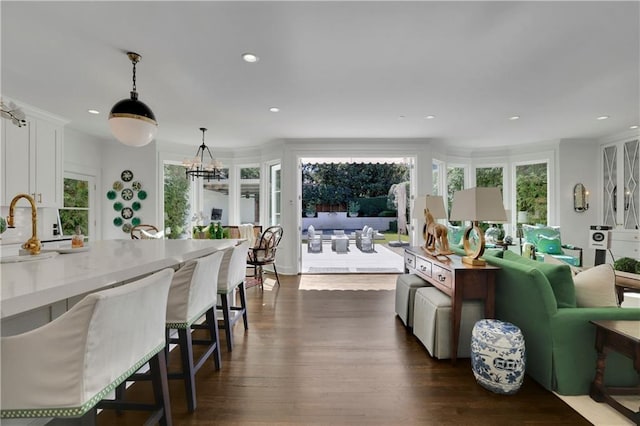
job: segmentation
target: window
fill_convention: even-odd
[[[76,228],[79,228],[80,232],[91,239],[95,237],[95,221],[91,207],[95,189],[93,176],[84,175],[73,173],[65,173],[64,182],[64,197],[63,208],[59,209],[61,232],[62,235],[72,235],[76,232]]]
[[[229,186],[229,178],[225,179],[208,181],[202,180],[203,193],[202,206],[203,207],[201,220],[205,225],[212,221],[221,222],[222,226],[226,226],[230,224],[229,211],[230,211]],[[229,176],[229,169],[223,169],[223,176]]]
[[[442,179],[441,180],[443,166],[442,162],[433,159],[432,168],[432,195],[440,195],[442,191],[441,189]]]
[[[503,192],[503,167],[480,167],[476,169],[476,187],[498,187]]]
[[[178,239],[183,235],[189,232],[188,221],[190,213],[191,187],[191,181],[185,176],[185,166],[165,163],[164,166],[164,224],[167,238],[172,239]]]
[[[451,209],[454,193],[457,191],[464,189],[464,167],[456,166],[447,166],[447,211],[451,213]]]
[[[240,211],[240,223],[252,223],[257,226],[260,222],[260,168],[256,166],[257,167],[240,167],[240,201],[239,205]]]
[[[516,206],[519,212],[518,217],[524,217],[520,212],[526,212],[527,223],[547,224],[548,177],[548,166],[546,162],[541,163],[523,164],[515,166],[516,189]]]
[[[270,190],[269,205],[270,225],[276,225],[280,223],[281,217],[281,163],[269,165],[270,175]]]

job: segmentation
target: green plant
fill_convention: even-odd
[[[178,239],[187,226],[187,220],[189,212],[189,193],[190,183],[185,174],[185,168],[182,166],[166,164],[164,167],[165,176],[164,177],[164,218],[165,228],[170,228],[171,232],[168,236],[169,239]]]
[[[500,225],[497,236],[498,241],[503,241],[505,237],[505,230]]]
[[[306,206],[305,211],[307,215],[308,216],[312,216],[316,214],[316,206],[315,201],[309,201]]]
[[[618,259],[614,262],[614,269],[619,271],[633,273],[637,273],[640,262],[639,262],[632,258],[627,257],[623,257]]]
[[[360,208],[360,204],[356,201],[352,201],[354,200],[348,202],[348,212],[354,214],[359,212]]]

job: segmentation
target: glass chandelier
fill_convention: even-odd
[[[225,178],[222,163],[218,160],[214,159],[209,148],[205,145],[205,136],[206,128],[199,128],[202,132],[202,143],[198,149],[195,157],[191,159],[185,159],[182,164],[186,167],[186,177],[192,180],[196,178],[202,178],[208,181],[215,179],[219,180]],[[208,155],[208,159],[205,159],[205,151]]]

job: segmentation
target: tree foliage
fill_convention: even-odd
[[[454,193],[459,190],[464,189],[464,168],[460,167],[448,167],[447,170],[447,210],[450,214],[452,205]],[[452,222],[457,224],[459,222]]]
[[[406,165],[398,164],[339,163],[323,164],[307,163],[302,165],[302,185],[303,205],[305,209],[308,204],[328,205],[345,209],[349,201],[359,201],[360,199],[381,196],[386,196],[391,185],[408,180],[410,171]]]
[[[502,194],[503,190],[503,167],[487,167],[483,168],[476,168],[476,187],[498,187]]]
[[[64,178],[64,208],[59,210],[62,232],[63,235],[73,235],[78,227],[84,235],[88,235],[89,231],[89,214],[88,210],[89,204],[89,190],[88,181],[69,178]]]
[[[538,223],[547,224],[547,163],[538,163],[536,164],[520,165],[516,167],[516,199],[518,211],[528,211],[529,223]]]
[[[177,165],[165,165],[164,170],[164,199],[165,221],[165,227],[171,228],[171,232],[167,237],[171,239],[178,239],[187,226],[187,220],[189,212],[189,193],[190,183],[185,174],[185,167]]]

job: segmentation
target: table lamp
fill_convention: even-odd
[[[448,231],[445,225],[435,222],[436,219],[446,219],[447,217],[444,204],[444,200],[442,196],[425,195],[427,196],[417,197],[414,203],[414,218],[419,218],[424,217],[425,221],[423,228],[423,235],[425,240],[425,244],[424,248],[427,253],[435,256],[452,254],[449,248],[448,241]]]
[[[464,249],[466,254],[462,259],[463,263],[480,266],[484,266],[486,262],[480,258],[484,252],[485,244],[484,235],[482,231],[478,226],[478,221],[506,221],[507,219],[500,190],[498,187],[476,187],[455,192],[453,200],[450,219],[462,221],[469,220],[473,223],[465,229],[463,240]],[[475,230],[479,240],[477,246],[473,249],[470,243],[469,238],[471,234]]]

